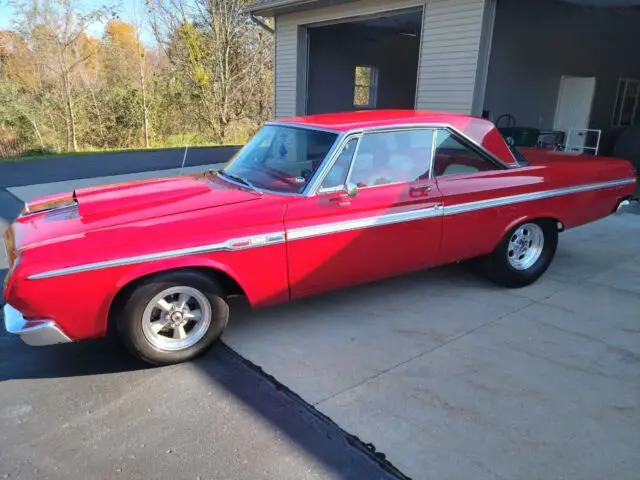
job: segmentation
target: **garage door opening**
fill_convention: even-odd
[[[383,109],[394,108],[411,109],[415,107],[416,88],[422,20],[422,9],[412,9],[382,16],[364,18],[333,25],[308,28],[308,65],[306,113],[311,114],[379,108]]]

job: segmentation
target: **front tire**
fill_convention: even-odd
[[[558,241],[558,232],[554,221],[545,219],[525,222],[512,229],[502,240],[492,254],[482,259],[480,264],[482,272],[487,278],[496,283],[511,288],[519,288],[532,284],[547,270],[556,252]]]
[[[219,338],[227,324],[229,315],[229,309],[220,286],[210,278],[200,272],[190,271],[178,271],[160,274],[149,278],[135,288],[127,299],[117,324],[119,337],[128,349],[137,357],[151,364],[162,365],[178,363],[190,360],[207,352]]]

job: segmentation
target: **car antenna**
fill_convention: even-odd
[[[182,163],[180,169],[180,176],[181,176],[183,171],[186,160],[187,155],[189,146],[188,142],[187,142],[184,153]]]

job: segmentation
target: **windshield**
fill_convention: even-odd
[[[337,138],[337,134],[286,126],[267,125],[263,128],[234,156],[229,165],[222,170],[222,175],[253,187],[286,193],[301,193],[316,172]]]

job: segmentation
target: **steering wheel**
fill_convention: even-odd
[[[285,182],[290,185],[299,185],[286,173],[268,166],[262,164],[261,168],[268,173],[276,178]]]

